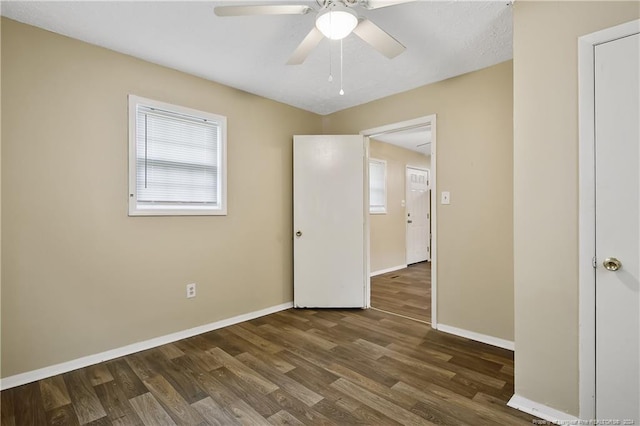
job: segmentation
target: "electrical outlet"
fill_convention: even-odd
[[[196,283],[191,283],[186,285],[186,297],[188,298],[192,298],[196,297]]]

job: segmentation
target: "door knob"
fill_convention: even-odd
[[[412,223],[412,220],[408,220],[407,223]]]
[[[615,271],[619,270],[622,266],[622,263],[617,259],[613,257],[609,258],[606,258],[603,263],[603,266],[609,271]]]
[[[300,231],[298,231],[295,233],[296,237],[300,237],[302,236],[302,232]]]

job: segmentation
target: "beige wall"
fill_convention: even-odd
[[[448,325],[507,340],[513,340],[513,229],[512,222],[513,188],[512,63],[508,61],[491,67],[332,114],[323,118],[325,132],[335,134],[350,133],[437,113],[437,190],[451,191],[451,205],[437,205],[438,322]]]
[[[2,146],[2,137],[1,124],[2,120],[1,107],[1,101],[0,103],[0,354],[2,353],[2,341],[1,337],[2,323],[2,296],[1,298],[2,290],[2,249],[1,251],[2,243],[2,239],[1,235],[2,229],[1,223],[2,223],[1,215],[2,207],[1,209],[2,201],[2,178],[1,180],[2,172],[2,162],[1,158]],[[2,42],[2,30],[1,32],[2,25],[2,21],[0,18],[0,100],[1,98],[1,84],[2,78],[1,79],[2,72],[1,62],[2,53],[1,55],[2,49],[1,50]],[[1,377],[2,367],[2,358],[0,355],[0,377]]]
[[[577,40],[580,36],[640,17],[640,2],[535,2],[519,1],[514,4],[514,217],[516,336],[516,394],[578,416],[578,136]]]
[[[512,62],[508,62],[321,118],[316,115],[78,41],[2,19],[2,119],[2,261],[2,378],[292,300],[291,228],[291,140],[292,134],[349,133],[434,113],[438,114],[438,188],[452,192],[452,205],[439,207],[439,322],[508,340],[513,339],[512,250]],[[225,217],[127,217],[127,93],[129,93],[225,115],[229,121],[229,215]],[[198,298],[185,300],[185,283],[198,282]]]
[[[292,301],[292,135],[321,133],[321,117],[316,115],[78,41],[4,19],[2,23],[2,185],[2,378],[20,373],[287,302]],[[228,217],[127,217],[127,97],[129,93],[224,115],[228,117]],[[185,284],[197,282],[197,298],[185,299]]]
[[[406,265],[406,212],[402,202],[405,198],[405,188],[406,166],[411,166],[428,169],[430,165],[430,157],[425,155],[390,144],[370,139],[370,157],[386,161],[387,189],[387,214],[370,214],[370,271],[374,272],[399,266]]]

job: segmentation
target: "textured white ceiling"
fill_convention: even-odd
[[[317,8],[316,1],[257,1],[224,2],[158,1],[152,2],[120,1],[70,1],[66,2],[2,1],[1,13],[6,17],[140,58],[320,114],[327,114],[505,61],[512,57],[512,12],[509,1],[418,1],[369,11],[360,7],[356,8],[359,14],[370,19],[405,45],[407,50],[394,59],[387,59],[353,34],[344,39],[344,96],[339,96],[339,42],[322,41],[301,66],[284,65],[290,55],[314,24],[315,15],[218,17],[213,12],[214,6],[224,4],[304,4]],[[334,81],[328,82],[331,44]]]

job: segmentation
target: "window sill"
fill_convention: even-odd
[[[222,209],[202,208],[191,208],[187,209],[183,208],[170,208],[162,206],[163,207],[145,208],[136,208],[129,211],[129,216],[226,216],[227,212],[226,208]]]

